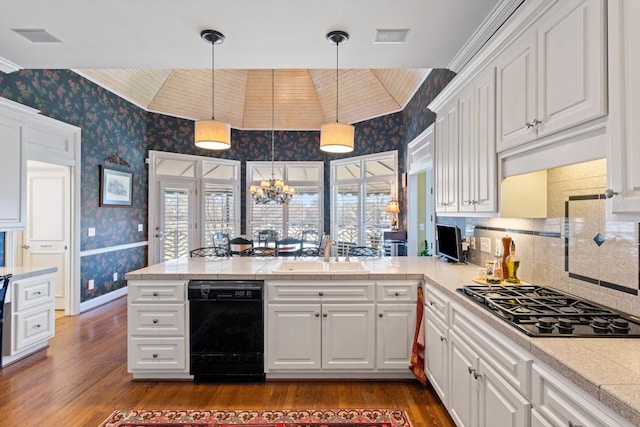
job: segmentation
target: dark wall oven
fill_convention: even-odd
[[[263,281],[247,280],[227,280],[223,281],[191,280],[188,287],[190,330],[190,371],[195,381],[208,382],[255,382],[264,381],[264,342]]]

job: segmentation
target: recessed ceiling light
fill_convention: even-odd
[[[401,43],[405,42],[409,29],[377,29],[375,38],[374,43]]]
[[[58,43],[62,42],[62,41],[44,29],[11,29],[13,31],[29,40],[34,43]]]

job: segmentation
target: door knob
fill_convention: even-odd
[[[24,249],[28,249],[31,247],[27,244],[23,244],[22,247]]]

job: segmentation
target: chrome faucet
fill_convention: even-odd
[[[329,263],[331,246],[336,245],[336,241],[332,239],[330,235],[326,234],[323,238],[324,242],[324,261]]]

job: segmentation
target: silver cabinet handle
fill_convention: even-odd
[[[314,315],[316,318],[320,316],[320,314],[316,312]]]
[[[435,301],[431,300],[430,299],[429,303],[432,307],[435,303]]]
[[[153,296],[157,296],[160,294],[156,291],[154,291],[153,294]]]
[[[158,358],[158,353],[154,353],[152,356],[154,359],[157,358]]]
[[[443,336],[440,336],[440,341],[442,342],[446,340],[447,339]]]
[[[323,292],[319,292],[318,294],[319,296],[323,296],[324,295]]]
[[[400,295],[399,292],[395,292],[395,295],[396,297]]]
[[[569,427],[584,427],[580,424],[575,424],[571,421],[569,421],[568,424]]]
[[[323,313],[323,317],[326,318],[328,316],[327,313]]]
[[[383,317],[383,313],[379,313],[378,315],[381,319]]]
[[[155,324],[159,323],[158,322],[158,319],[154,319],[151,321]]]
[[[476,371],[474,370],[476,369],[473,369],[470,367],[468,367],[468,371],[470,375],[471,374]]]

